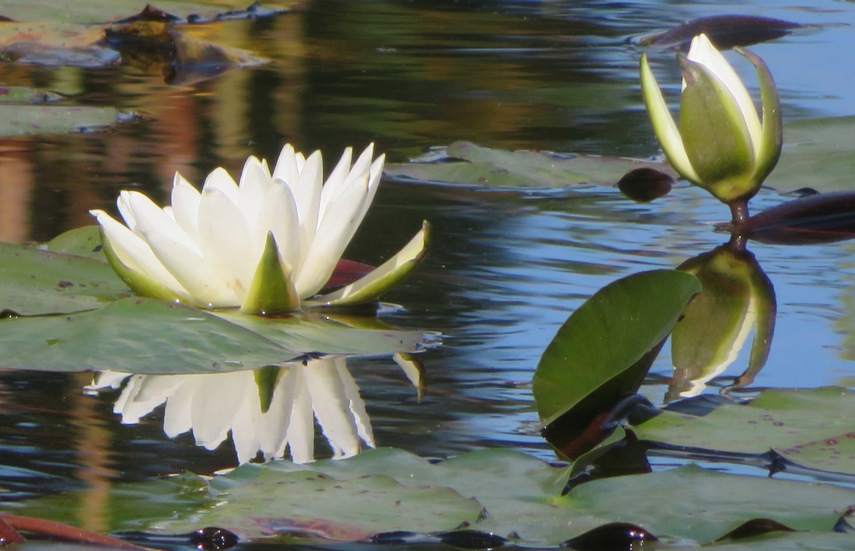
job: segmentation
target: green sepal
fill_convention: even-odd
[[[430,236],[431,226],[427,221],[423,221],[423,225],[420,231],[394,256],[368,274],[354,282],[333,292],[306,302],[311,305],[347,305],[365,303],[376,301],[382,294],[399,283],[408,276],[425,257]]]
[[[257,386],[260,404],[261,413],[267,413],[271,405],[276,385],[283,370],[279,367],[272,366],[268,366],[253,371],[253,375]]]
[[[686,85],[681,97],[680,118],[680,132],[687,155],[700,180],[699,185],[708,190],[721,201],[728,203],[736,199],[753,195],[757,187],[752,178],[755,166],[754,162],[755,156],[748,128],[738,104],[724,84],[705,66],[688,59],[683,55],[678,56]]]
[[[736,346],[747,322],[751,299],[751,292],[746,267],[739,254],[723,246],[687,261],[677,269],[694,274],[702,283],[703,289],[686,308],[681,319],[675,326],[672,336],[672,360],[675,368],[688,371],[694,378],[713,371],[726,362],[732,362]]]
[[[762,108],[762,129],[761,146],[755,155],[755,167],[753,177],[757,189],[769,175],[776,166],[780,156],[783,142],[783,129],[782,114],[779,95],[772,75],[768,67],[762,59],[747,50],[736,47],[736,51],[745,57],[754,65],[757,76],[761,94]]]
[[[650,68],[646,54],[641,57],[640,68],[640,78],[643,98],[655,133],[669,162],[680,175],[690,182],[697,184],[701,181],[687,155],[680,132],[670,112],[657,82]]]
[[[290,278],[290,268],[281,261],[277,244],[272,232],[268,232],[264,250],[255,272],[249,289],[240,309],[244,313],[252,314],[271,315],[286,313],[299,309],[301,303],[300,298]]]
[[[739,388],[752,384],[757,375],[764,367],[768,359],[776,322],[777,306],[774,288],[772,283],[751,254],[752,268],[750,276],[750,283],[754,309],[756,314],[756,326],[748,366],[745,372],[738,378],[733,386]]]
[[[120,260],[111,242],[102,228],[100,231],[100,237],[103,251],[108,263],[121,280],[125,282],[135,294],[141,296],[160,299],[170,301],[182,301],[181,297],[177,295],[165,286],[141,272],[131,269]]]

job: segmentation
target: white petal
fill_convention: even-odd
[[[286,438],[295,396],[295,376],[294,369],[304,367],[298,364],[295,368],[287,367],[281,368],[268,411],[262,415],[259,431],[260,443],[260,448],[266,460],[283,458],[287,442]]]
[[[146,241],[110,216],[106,212],[99,210],[89,211],[94,215],[104,231],[120,261],[131,270],[143,273],[162,284],[177,295],[182,296],[188,296],[186,288],[178,282],[165,266],[159,261]]]
[[[302,247],[300,241],[300,231],[296,204],[289,188],[281,184],[277,184],[270,189],[259,212],[252,238],[253,254],[255,258],[260,258],[266,241],[267,233],[272,231],[280,252],[280,256],[292,269],[301,262]]]
[[[183,376],[174,376],[170,375],[158,376],[137,375],[131,380],[136,384],[137,392],[122,406],[123,423],[138,423],[142,417],[151,413],[154,409],[168,400],[180,386],[183,381]]]
[[[260,425],[261,411],[257,388],[253,380],[251,380],[251,388],[247,388],[247,393],[237,406],[231,429],[232,439],[237,456],[239,464],[244,464],[254,459],[259,453],[261,436],[258,432],[263,429]],[[242,372],[248,374],[250,379],[254,379],[251,372]],[[254,398],[247,395],[254,390]]]
[[[164,432],[168,437],[173,438],[192,430],[192,418],[191,414],[195,388],[192,382],[194,380],[189,376],[187,376],[169,399],[164,410],[164,423],[163,421]]]
[[[328,359],[323,359],[310,362],[306,369],[305,374],[313,408],[317,419],[325,436],[333,449],[334,457],[347,457],[357,454],[360,450],[360,442],[357,436],[357,428],[351,415],[350,402],[346,393],[344,384],[334,362]]]
[[[206,262],[218,277],[234,294],[242,300],[252,280],[260,255],[254,256],[255,250],[246,221],[238,206],[217,189],[206,188],[203,192],[199,212],[199,245]]]
[[[298,181],[289,185],[295,200],[299,217],[300,235],[300,241],[303,252],[307,249],[315,235],[318,227],[319,211],[323,181],[323,161],[320,151],[316,151],[306,160],[300,173]]]
[[[266,167],[254,157],[249,157],[242,171],[239,186],[239,200],[238,205],[244,217],[251,228],[263,204],[265,197],[273,185],[272,180]]]
[[[326,180],[322,190],[321,201],[319,209],[320,215],[322,217],[327,204],[331,197],[337,197],[344,187],[351,169],[352,148],[348,147],[344,151],[337,164]]]
[[[173,217],[178,224],[194,242],[198,240],[198,213],[201,196],[200,192],[189,182],[178,173],[176,173],[173,182],[173,188],[171,194],[171,204],[173,212]]]
[[[247,393],[247,383],[251,383],[255,387],[251,372],[218,373],[214,376],[209,375],[195,376],[193,387],[193,398],[191,408],[191,415],[194,438],[199,445],[211,450],[215,449],[227,438],[229,430],[232,430],[242,400],[251,400],[252,396]]]
[[[117,200],[117,207],[119,212],[128,228],[132,231],[136,230],[137,221],[129,204],[130,195],[128,191],[122,190]]]
[[[278,179],[286,182],[289,186],[293,186],[299,179],[299,171],[296,152],[291,144],[286,144],[283,148],[278,159],[272,175],[274,179]]]
[[[335,366],[344,387],[345,395],[348,399],[349,407],[351,413],[359,436],[368,446],[374,448],[375,444],[371,423],[366,409],[366,405],[359,392],[359,387],[347,368],[345,357],[337,357],[335,361]]]
[[[173,240],[192,250],[199,252],[199,248],[192,238],[183,230],[176,220],[168,215],[145,195],[138,192],[132,191],[130,192],[121,192],[127,196],[127,205],[133,214],[136,221],[136,227],[134,231],[142,236],[143,232],[156,231],[161,234],[168,236]]]
[[[224,168],[218,167],[208,175],[202,189],[203,193],[208,188],[220,190],[236,204],[239,202],[239,192],[237,184]]]
[[[367,172],[361,180],[352,182],[334,203],[330,204],[319,225],[318,232],[294,280],[297,291],[301,298],[307,298],[317,293],[329,279],[349,242],[355,233],[370,204]]]
[[[163,265],[187,291],[197,305],[215,307],[235,307],[241,305],[241,300],[227,284],[225,280],[209,266],[201,255],[166,236],[154,231],[143,230],[144,237],[149,244],[156,257]]]
[[[688,59],[705,65],[721,82],[727,88],[738,105],[747,126],[755,155],[760,149],[762,137],[762,127],[758,113],[751,97],[739,76],[721,53],[714,47],[704,33],[693,38],[688,55]]]
[[[307,387],[303,368],[295,372],[296,376],[294,384],[295,392],[290,420],[286,436],[292,459],[295,463],[306,463],[314,461],[314,417],[312,411],[312,400]]]

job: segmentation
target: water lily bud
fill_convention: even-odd
[[[672,359],[675,371],[668,399],[698,395],[703,391],[707,382],[723,372],[734,362],[752,330],[754,334],[745,377],[749,379],[766,365],[775,324],[776,304],[773,285],[750,252],[725,245],[686,261],[678,268],[696,276],[702,283],[703,289],[686,308],[682,317],[673,330],[671,343]]]
[[[763,61],[749,51],[737,50],[754,65],[760,86],[762,103],[762,121],[746,88],[728,62],[703,34],[694,38],[688,56],[678,55],[684,77],[680,108],[679,127],[673,118],[644,55],[641,60],[641,81],[643,96],[656,135],[668,160],[683,178],[709,191],[722,202],[729,204],[746,201],[755,194],[779,160],[782,142],[782,123],[779,97],[771,74]]]

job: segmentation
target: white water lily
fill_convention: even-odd
[[[218,168],[208,175],[201,192],[176,172],[169,206],[161,208],[139,191],[122,191],[117,203],[124,225],[102,210],[91,211],[101,226],[105,253],[115,271],[137,294],[175,300],[202,307],[239,307],[249,313],[275,313],[298,309],[305,300],[315,296],[326,285],[344,251],[370,207],[381,178],[385,155],[373,159],[373,143],[351,164],[352,150],[348,147],[324,184],[322,154],[317,150],[307,158],[289,145],[285,145],[271,174],[266,161],[249,156],[237,184],[223,168]],[[341,304],[370,301],[406,276],[424,255],[429,227],[425,221],[421,230],[400,252],[377,269],[336,293],[316,298],[316,303]]]
[[[113,372],[99,372],[89,390],[124,387],[114,406],[114,412],[120,414],[124,424],[135,424],[164,403],[164,432],[171,438],[191,431],[197,444],[211,450],[216,449],[231,435],[239,464],[249,462],[260,452],[265,460],[281,458],[288,452],[295,463],[313,462],[315,455],[315,420],[329,443],[334,458],[350,457],[360,452],[363,446],[374,447],[372,427],[356,382],[349,373],[344,356],[328,356],[300,362],[290,362],[282,366],[260,371],[174,375],[148,375]],[[419,382],[412,379],[406,363],[395,358],[416,386]]]
[[[762,121],[746,88],[732,67],[704,34],[693,39],[688,56],[678,55],[684,76],[678,129],[645,56],[641,60],[641,80],[643,96],[654,130],[666,156],[677,172],[687,180],[709,191],[721,201],[732,205],[737,202],[742,204],[755,194],[777,163],[782,147],[782,125],[780,103],[774,81],[765,63],[751,52],[738,49],[755,67],[761,91],[762,107]]]

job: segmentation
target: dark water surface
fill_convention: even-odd
[[[274,159],[285,141],[306,152],[321,147],[329,164],[347,144],[360,148],[372,141],[396,163],[422,154],[430,147],[466,139],[487,147],[649,157],[658,151],[641,99],[636,68],[641,51],[630,39],[698,16],[738,13],[776,17],[806,24],[855,24],[855,3],[835,1],[674,2],[646,0],[615,2],[351,2],[323,0],[309,3],[304,11],[271,19],[214,25],[211,37],[270,58],[272,63],[259,69],[235,71],[191,86],[167,86],[160,75],[129,68],[91,70],[0,65],[0,84],[44,87],[73,96],[81,105],[110,105],[142,113],[143,119],[103,133],[0,139],[0,241],[46,240],[65,230],[92,223],[89,208],[113,209],[117,191],[135,186],[164,201],[176,170],[198,184],[217,165],[237,173],[248,154]],[[385,298],[406,308],[387,317],[389,323],[442,331],[446,346],[423,355],[428,393],[421,402],[392,360],[359,360],[350,364],[372,416],[376,443],[439,458],[482,447],[515,447],[549,460],[554,456],[539,435],[529,384],[540,354],[572,310],[604,284],[639,270],[673,267],[726,241],[711,225],[728,217],[727,209],[700,191],[683,186],[651,205],[635,205],[612,187],[527,193],[385,183],[347,257],[373,262],[396,251],[427,218],[436,230],[429,257],[416,275]],[[163,433],[161,411],[126,427],[111,410],[118,393],[84,394],[89,376],[4,372],[0,374],[0,483],[7,501],[77,487],[87,488],[95,504],[111,481],[143,479],[186,469],[205,473],[234,465],[234,453],[227,444],[212,452],[196,447],[190,434],[171,441]],[[809,247],[750,246],[777,290],[778,323],[771,355],[753,388],[855,385],[855,266],[851,242]],[[811,117],[855,115],[855,41],[851,28],[835,26],[807,30],[752,48],[773,69],[782,97],[785,123]],[[655,365],[645,394],[661,402],[671,370],[667,347]],[[676,92],[679,78],[672,51],[649,54],[661,81]],[[745,352],[728,370],[707,384],[712,393],[745,370]],[[752,203],[757,210],[783,201],[776,193],[763,191]],[[90,527],[97,528],[97,511],[92,510]]]

